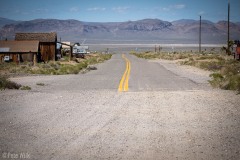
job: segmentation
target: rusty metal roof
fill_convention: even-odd
[[[15,53],[21,53],[34,52],[38,52],[39,45],[39,41],[0,41],[0,53],[4,53],[8,52]]]
[[[40,42],[56,42],[57,40],[57,33],[53,32],[49,33],[16,33],[15,38],[15,40],[19,41],[20,39],[20,41],[27,40],[38,40]]]

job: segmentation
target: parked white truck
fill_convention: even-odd
[[[75,43],[73,46],[73,55],[75,55],[77,57],[84,58],[85,54],[89,53],[89,46],[80,45],[79,43]]]

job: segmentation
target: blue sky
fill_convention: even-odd
[[[180,19],[199,19],[199,15],[201,14],[203,18],[215,22],[222,20],[227,20],[227,8],[228,0],[1,0],[0,11],[0,17],[2,17],[17,20],[30,20],[42,18],[44,19],[48,18],[57,19],[76,19],[81,21],[94,22],[119,22],[133,20],[138,20],[148,18],[159,19],[168,21],[172,21]],[[240,0],[230,0],[231,6],[231,21],[240,22]]]

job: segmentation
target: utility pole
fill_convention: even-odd
[[[199,53],[201,53],[201,24],[202,26],[201,21],[201,16],[200,14],[200,18],[199,31]]]
[[[228,36],[227,47],[227,51],[228,53],[226,54],[229,54],[230,48],[230,0],[228,0]]]

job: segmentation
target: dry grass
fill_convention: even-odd
[[[69,61],[59,61],[55,62],[51,61],[47,63],[40,63],[33,67],[31,63],[26,63],[19,65],[17,65],[13,63],[1,63],[0,66],[0,73],[8,75],[21,74],[41,74],[54,75],[73,74],[77,74],[82,70],[86,68],[90,65],[103,62],[110,59],[112,55],[110,54],[89,54],[83,59],[74,58],[73,61],[67,62]]]

